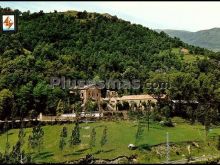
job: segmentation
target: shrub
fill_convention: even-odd
[[[143,151],[148,150],[146,151],[151,151],[151,147],[147,144],[143,144],[138,146],[138,150]]]
[[[150,117],[153,121],[157,121],[160,122],[162,120],[162,116],[158,113],[157,112],[153,112],[153,114],[152,112]]]
[[[172,119],[168,119],[159,123],[163,126],[171,127],[174,127],[174,125],[171,120]]]

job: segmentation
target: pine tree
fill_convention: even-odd
[[[23,123],[22,121],[21,127],[18,134],[18,140],[15,146],[13,146],[13,149],[11,155],[12,158],[15,163],[18,162],[16,163],[21,163],[23,160],[24,156],[23,152],[24,154],[24,151],[22,149],[23,146],[25,141],[24,140],[25,135],[26,135],[24,131],[23,124]]]
[[[28,140],[29,142],[29,147],[33,149],[36,149],[37,147],[39,153],[40,151],[40,150],[43,144],[43,140],[44,132],[40,124],[38,125],[37,126],[33,128],[32,133],[32,135],[30,135]]]
[[[135,144],[139,144],[137,143],[142,139],[143,133],[144,132],[143,125],[142,126],[141,121],[140,122],[139,120],[138,127],[135,138]]]
[[[19,131],[18,138],[21,145],[22,147],[24,144],[24,139],[26,135],[26,134],[23,127],[23,122],[22,125]]]
[[[18,141],[15,145],[14,147],[13,145],[12,151],[10,155],[10,161],[14,162],[12,163],[20,162],[20,160],[22,156],[21,145],[21,143],[18,139]]]
[[[91,132],[89,145],[90,147],[91,150],[94,146],[95,148],[96,136],[96,132],[94,127]]]
[[[66,137],[68,136],[67,127],[63,127],[63,137],[67,138]]]
[[[101,144],[101,148],[102,147],[107,143],[107,128],[106,125],[103,131],[103,133],[100,144]]]
[[[81,143],[80,136],[80,129],[78,121],[77,123],[76,123],[71,135],[70,142],[70,146],[77,145]]]
[[[59,148],[62,152],[66,144],[65,139],[63,136],[60,137]]]
[[[60,136],[59,149],[62,151],[64,148],[66,144],[67,130],[66,126],[65,128],[64,126],[61,132]]]

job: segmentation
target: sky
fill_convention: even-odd
[[[121,1],[116,2],[106,1],[87,1],[73,1],[75,2],[67,1],[53,1],[55,2],[49,1],[29,2],[1,1],[0,6],[5,7],[10,7],[13,9],[18,9],[21,11],[25,11],[29,10],[32,12],[39,12],[41,9],[45,12],[53,12],[54,10],[61,11],[73,10],[82,11],[86,10],[88,12],[108,13],[112,15],[115,15],[120,18],[131,22],[132,23],[140,24],[151,29],[168,29],[185,30],[194,32],[196,31],[220,27],[220,2],[182,2],[173,2],[169,1],[165,2],[142,2],[144,1],[135,2],[127,1],[129,2]]]

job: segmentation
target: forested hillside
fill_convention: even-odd
[[[172,37],[177,37],[181,39],[183,41],[190,44],[202,47],[215,51],[220,51],[220,28],[212,28],[214,29],[203,30],[195,32],[184,31],[180,30],[155,30],[159,32],[162,31],[163,31]]]
[[[171,80],[176,83],[179,82],[176,87],[169,91],[159,91],[168,94],[173,98],[178,98],[187,99],[198,98],[202,99],[206,97],[205,89],[210,87],[210,98],[219,87],[217,83],[220,77],[220,73],[217,59],[218,55],[205,49],[188,45],[176,38],[171,38],[163,32],[158,33],[140,25],[134,24],[117,18],[116,16],[104,15],[96,13],[78,12],[72,11],[61,13],[55,12],[46,14],[42,11],[37,13],[24,12],[19,15],[19,31],[15,34],[0,34],[0,119],[21,114],[24,116],[35,115],[40,112],[54,114],[56,113],[57,104],[60,99],[67,103],[65,107],[67,112],[70,108],[69,105],[74,104],[74,98],[69,96],[68,91],[59,88],[51,89],[49,86],[51,76],[62,76],[73,79],[123,79],[121,78],[130,79],[137,78],[143,82],[151,80],[160,81]],[[172,49],[183,47],[188,49],[192,55],[197,54],[210,57],[210,58],[198,59],[192,63],[188,63],[181,58],[180,54],[173,53]],[[135,91],[130,90],[129,93],[141,93],[147,91],[142,88]],[[200,89],[205,91],[198,92]],[[205,84],[201,83],[206,80]]]

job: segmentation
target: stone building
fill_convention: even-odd
[[[98,103],[98,105],[100,105],[101,99],[101,89],[97,86],[94,84],[90,84],[92,85],[86,85],[82,87],[76,87],[70,90],[70,93],[76,93],[78,91],[80,95],[80,97],[82,101],[82,102],[84,106],[88,100],[91,100]]]
[[[181,48],[180,51],[181,54],[185,55],[189,54],[189,50],[185,48]]]
[[[125,95],[121,97],[118,96],[117,92],[113,91],[107,91],[107,93],[106,98],[103,98],[103,100],[108,102],[113,108],[114,106],[114,110],[116,110],[116,104],[119,103],[128,102],[130,106],[135,103],[138,106],[142,106],[142,104],[143,102],[148,103],[148,101],[151,101],[151,103],[157,103],[157,99],[152,95],[147,94],[137,95]],[[161,98],[162,100],[166,98],[166,95],[162,95]]]

